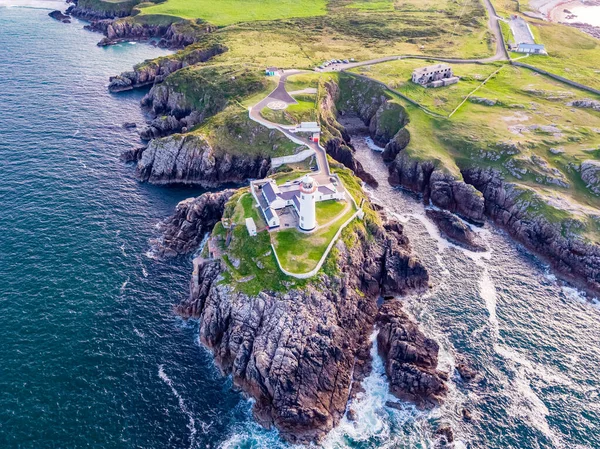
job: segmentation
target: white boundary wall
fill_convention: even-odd
[[[300,279],[306,279],[315,276],[321,268],[331,250],[341,234],[341,233],[358,215],[363,209],[359,209],[340,227],[331,241],[328,246],[315,268],[309,272],[305,273],[293,273],[288,271],[283,268],[280,261],[275,248],[273,244],[271,243],[272,250],[275,256],[279,269],[286,275]]]

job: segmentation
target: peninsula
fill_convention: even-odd
[[[103,33],[100,46],[134,39],[177,50],[173,55],[143,62],[109,80],[112,93],[151,85],[141,104],[153,118],[139,131],[146,145],[126,151],[122,158],[133,163],[139,180],[159,184],[190,184],[215,189],[238,186],[183,201],[162,225],[161,255],[195,254],[189,298],[177,308],[180,315],[199,319],[201,342],[211,350],[219,367],[247,394],[255,399],[254,417],[266,427],[276,426],[286,440],[303,443],[320,440],[340,421],[370,368],[369,337],[375,328],[392,393],[426,408],[442,402],[451,373],[438,371],[438,344],[425,336],[395,297],[430,288],[427,269],[413,254],[401,224],[387,215],[364,194],[361,184],[375,181],[355,157],[348,123],[353,120],[382,149],[381,156],[388,164],[390,183],[421,195],[425,203],[446,211],[430,215],[449,236],[469,240],[463,220],[472,224],[495,223],[533,253],[547,260],[556,272],[592,292],[600,292],[600,81],[596,61],[600,60],[600,41],[575,28],[547,22],[497,0],[409,2],[332,0],[188,2],[181,0],[159,2],[79,0],[67,9],[69,15],[90,21],[89,29]]]

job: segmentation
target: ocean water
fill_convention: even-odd
[[[47,9],[63,5],[31,0],[10,7],[18,2],[0,1],[0,289],[0,448],[285,448],[275,432],[262,430],[251,418],[250,402],[232,390],[231,381],[219,374],[209,353],[198,344],[196,323],[181,321],[171,310],[186,294],[191,266],[189,258],[161,261],[150,258],[151,239],[157,236],[156,224],[170,214],[178,201],[201,192],[193,189],[160,188],[136,182],[131,167],[119,162],[120,151],[138,143],[137,134],[120,127],[124,121],[144,122],[139,106],[140,92],[111,95],[106,92],[107,78],[142,60],[165,52],[139,43],[99,49],[95,44],[101,36],[82,30],[82,23],[62,24],[47,17]],[[407,404],[403,410],[386,409],[387,381],[373,341],[373,371],[364,384],[365,390],[352,405],[360,417],[355,423],[344,419],[323,444],[327,448],[431,448],[435,444],[434,429],[442,422],[452,424],[457,437],[456,448],[600,448],[600,310],[576,290],[559,284],[546,268],[491,227],[479,230],[490,247],[489,253],[473,254],[445,242],[424,215],[422,206],[414,197],[385,186],[385,166],[365,141],[357,140],[358,156],[382,184],[370,193],[404,222],[416,253],[430,267],[435,287],[426,297],[406,298],[407,307],[441,344],[441,367],[452,370],[457,352],[468,356],[484,378],[478,385],[464,385],[455,377],[445,406],[426,413]],[[473,410],[474,422],[465,424],[459,416],[463,407]]]
[[[119,161],[119,152],[139,143],[136,133],[120,127],[124,121],[144,122],[139,103],[142,92],[115,96],[107,93],[108,76],[130,69],[134,63],[166,53],[150,46],[126,44],[104,49],[95,45],[101,36],[84,30],[82,21],[64,25],[48,17],[44,2],[28,2],[28,8],[0,7],[0,448],[172,448],[213,447],[248,410],[247,402],[231,390],[230,382],[218,374],[208,353],[197,344],[197,326],[178,319],[171,310],[186,294],[191,266],[188,259],[163,262],[148,259],[149,240],[157,235],[156,224],[170,214],[179,200],[200,193],[191,189],[163,189],[135,182],[132,168]]]

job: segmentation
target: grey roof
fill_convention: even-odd
[[[300,209],[300,205],[299,201],[298,196],[294,196],[293,199],[293,201],[297,208]]]
[[[279,196],[283,199],[287,201],[288,200],[290,200],[298,196],[299,194],[299,190],[291,190],[287,191],[281,192]]]
[[[263,185],[263,191],[265,195],[268,202],[271,203],[277,199],[277,195],[274,190],[273,187],[272,183],[269,182]]]
[[[276,67],[270,66],[269,68],[268,66],[266,70],[269,71],[274,71],[272,72],[278,71],[278,68]]]
[[[417,74],[427,73],[438,70],[443,70],[450,69],[450,66],[447,64],[436,64],[438,65],[433,65],[415,69],[412,73]]]
[[[318,189],[322,194],[331,194],[335,193],[335,190],[333,190],[330,188],[326,186],[319,186]]]
[[[263,211],[265,216],[267,219],[267,221],[269,221],[274,217],[273,210],[270,208],[268,208]]]

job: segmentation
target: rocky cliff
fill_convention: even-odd
[[[139,1],[135,0],[116,2],[92,0],[70,0],[71,5],[66,12],[71,15],[80,19],[88,21],[95,21],[129,16],[131,13],[133,8]]]
[[[227,51],[227,47],[221,44],[216,43],[211,45],[188,49],[183,53],[155,59],[135,66],[133,71],[124,72],[119,75],[110,78],[109,91],[114,92],[119,92],[161,82],[170,74],[185,67],[210,60],[212,58]]]
[[[512,183],[505,182],[501,174],[496,170],[489,168],[472,168],[463,170],[464,180],[481,191],[485,200],[485,213],[517,240],[531,250],[545,258],[561,273],[571,278],[582,281],[597,294],[600,290],[600,246],[586,240],[577,234],[577,224],[568,219],[551,220],[548,211],[549,206],[534,192]]]
[[[136,17],[126,17],[113,20],[112,19],[94,20],[84,28],[94,31],[102,33],[106,36],[97,44],[100,46],[106,46],[125,41],[139,41],[143,42],[152,39],[157,39],[156,45],[163,48],[180,49],[192,44],[198,40],[200,36],[214,31],[214,27],[207,24],[184,20],[179,20],[172,23],[157,24],[149,23],[136,19]]]
[[[385,370],[390,380],[390,391],[400,399],[415,402],[419,407],[429,408],[440,404],[444,400],[447,393],[447,387],[445,383],[448,378],[448,374],[437,370],[439,346],[435,341],[425,336],[418,327],[403,310],[401,302],[394,300],[386,303],[380,308],[377,318],[377,323],[379,330],[377,337],[378,349],[385,363]]]
[[[232,189],[227,189],[215,193],[207,192],[196,198],[190,198],[180,202],[176,207],[175,213],[159,226],[163,236],[157,244],[158,254],[162,256],[173,256],[192,252],[198,248],[206,233],[211,231],[214,226],[222,218],[227,202],[236,191]]]
[[[435,161],[413,159],[404,152],[400,151],[394,160],[389,166],[389,181],[391,185],[399,186],[424,195],[425,203],[430,201],[433,205],[457,214],[469,221],[482,225],[485,219],[484,210],[484,199],[481,193],[474,187],[448,173],[443,169],[437,167]]]
[[[185,132],[206,119],[222,111],[232,102],[237,102],[264,89],[266,84],[264,77],[258,70],[232,69],[228,66],[216,67],[191,66],[176,71],[168,76],[162,83],[154,85],[142,100],[142,106],[148,110],[150,114],[156,117],[140,134],[143,139],[147,140],[179,132]]]
[[[321,119],[331,136],[326,142],[327,151],[336,159],[353,169],[352,164],[357,163],[354,159],[349,136],[338,120],[339,115],[354,115],[360,118],[368,127],[370,135],[375,142],[384,148],[383,157],[386,162],[390,162],[390,183],[424,195],[425,201],[457,214],[473,223],[482,224],[484,220],[484,197],[473,187],[456,178],[439,167],[432,161],[420,161],[410,157],[404,152],[410,141],[410,134],[405,127],[409,119],[405,109],[400,105],[391,101],[383,86],[374,82],[353,76],[343,75],[338,84],[329,81],[324,87],[325,93],[323,100]],[[354,170],[362,170],[362,165]]]
[[[270,168],[270,158],[259,155],[226,153],[217,151],[201,136],[192,134],[170,136],[166,138],[152,140],[146,148],[135,149],[135,156],[138,160],[136,170],[139,180],[157,184],[191,184],[209,188],[229,183],[241,183],[250,178],[261,178],[265,177]]]
[[[386,220],[384,225],[370,221],[367,225],[348,228],[336,245],[336,273],[321,273],[301,288],[294,288],[284,293],[264,291],[254,296],[233,290],[224,279],[225,265],[219,260],[196,259],[189,298],[177,308],[182,316],[198,318],[200,322],[200,341],[213,352],[216,362],[224,373],[231,374],[235,385],[254,399],[253,414],[264,427],[277,427],[282,437],[294,443],[306,443],[320,440],[340,421],[346,410],[347,403],[360,388],[359,383],[370,371],[370,335],[373,331],[377,313],[377,297],[381,294],[390,295],[428,288],[428,273],[421,263],[410,254],[410,248],[400,223]],[[207,214],[200,210],[204,206],[213,221],[212,207],[221,200],[213,201],[204,196],[179,205],[174,218],[167,221],[164,241],[176,242],[170,246],[175,252],[188,252],[200,238],[194,230],[204,233],[195,223]]]
[[[518,241],[537,254],[547,259],[560,273],[583,283],[597,295],[600,291],[600,246],[586,239],[581,231],[585,228],[581,223],[551,206],[535,192],[518,185],[506,182],[498,171],[481,167],[463,168],[458,175],[449,174],[439,161],[417,158],[418,150],[407,151],[411,136],[404,126],[408,119],[398,108],[386,105],[391,101],[381,85],[363,78],[344,75],[339,78],[339,84],[331,83],[327,88],[328,96],[335,99],[336,107],[331,114],[323,117],[329,122],[329,126],[345,144],[350,144],[335,114],[349,113],[357,115],[368,126],[372,138],[385,147],[382,158],[389,163],[389,183],[423,195],[425,202],[456,214],[473,223],[482,224],[487,216],[505,229]],[[467,245],[476,250],[483,249],[479,243],[451,218],[430,212],[445,233],[458,243]],[[592,193],[600,193],[600,169],[598,163],[592,160],[585,160],[578,169],[583,182]],[[594,107],[591,103],[583,102],[573,106]],[[398,127],[392,126],[395,120]]]
[[[350,142],[350,137],[345,128],[338,121],[339,112],[336,104],[339,100],[340,96],[340,87],[334,82],[329,82],[320,88],[321,94],[319,100],[319,120],[323,126],[322,141],[328,154],[334,159],[353,171],[361,179],[370,185],[377,186],[377,182],[372,175],[366,172],[359,161],[354,158],[354,150]]]

